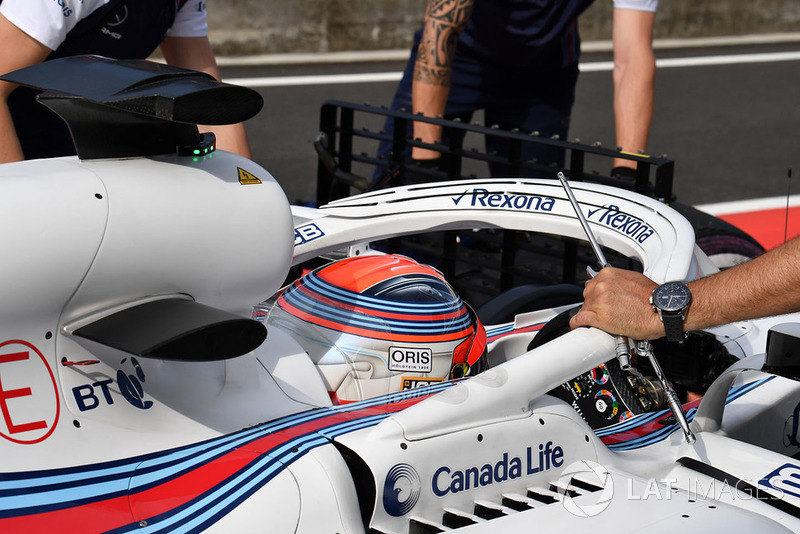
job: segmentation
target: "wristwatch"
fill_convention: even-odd
[[[687,285],[681,282],[675,281],[665,283],[657,287],[653,292],[650,298],[650,303],[654,311],[658,312],[663,322],[667,340],[673,342],[679,342],[684,340],[685,336],[683,328],[683,322],[688,308],[691,302],[691,293]]]

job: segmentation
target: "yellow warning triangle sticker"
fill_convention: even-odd
[[[251,173],[241,168],[237,167],[238,173],[238,177],[240,184],[244,185],[261,184],[262,182],[260,179]]]

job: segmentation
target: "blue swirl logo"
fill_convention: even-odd
[[[130,363],[135,373],[127,374],[121,369],[117,371],[117,381],[121,394],[134,407],[145,410],[153,406],[153,401],[144,399],[144,392],[142,384],[145,380],[145,374],[140,364],[136,358],[130,357]],[[121,361],[121,365],[125,364],[127,357]]]
[[[415,506],[419,499],[421,491],[421,484],[419,475],[413,467],[407,464],[401,463],[394,466],[390,469],[386,476],[383,491],[383,504],[384,508],[388,514],[394,517],[400,517],[406,514]]]

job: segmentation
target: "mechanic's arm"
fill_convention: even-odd
[[[212,49],[207,37],[171,37],[167,36],[160,46],[163,55],[168,64],[180,67],[204,72],[211,75],[216,79],[220,81],[220,76]],[[218,148],[239,154],[251,159],[251,152],[245,128],[243,123],[228,125],[199,126],[201,132],[213,131],[216,136],[216,144]]]
[[[449,93],[453,59],[459,34],[463,31],[472,12],[474,0],[428,0],[423,26],[423,31],[414,68],[414,79],[412,85],[412,94],[413,112],[432,117],[443,115]],[[414,122],[414,138],[419,138],[424,142],[431,143],[441,139],[442,131],[441,127],[426,123]],[[435,159],[441,155],[435,151],[414,147],[411,156],[418,159]]]
[[[745,263],[688,284],[692,294],[692,300],[684,322],[684,328],[688,331],[744,320],[800,311],[800,238],[796,238],[781,246]],[[656,284],[640,273],[608,267],[601,270],[597,276],[586,283],[583,306],[570,323],[571,327],[594,326],[607,332],[637,339],[654,339],[664,335],[664,328],[659,316],[649,304],[649,298]]]
[[[52,50],[40,43],[18,28],[0,13],[0,40],[3,44],[4,51],[0,56],[0,72],[4,74],[19,69],[39,63],[45,59]],[[0,163],[24,160],[22,151],[7,104],[8,96],[18,85],[0,81]]]
[[[626,152],[635,153],[646,150],[653,116],[654,96],[654,84],[656,67],[652,44],[655,12],[632,9],[615,8],[613,16],[613,31],[612,36],[614,55],[614,110],[616,126],[616,145]],[[615,159],[614,166],[635,167],[635,162],[622,159]]]

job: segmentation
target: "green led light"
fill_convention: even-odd
[[[196,155],[200,155],[201,153],[202,152],[198,149],[194,149],[193,154]]]

